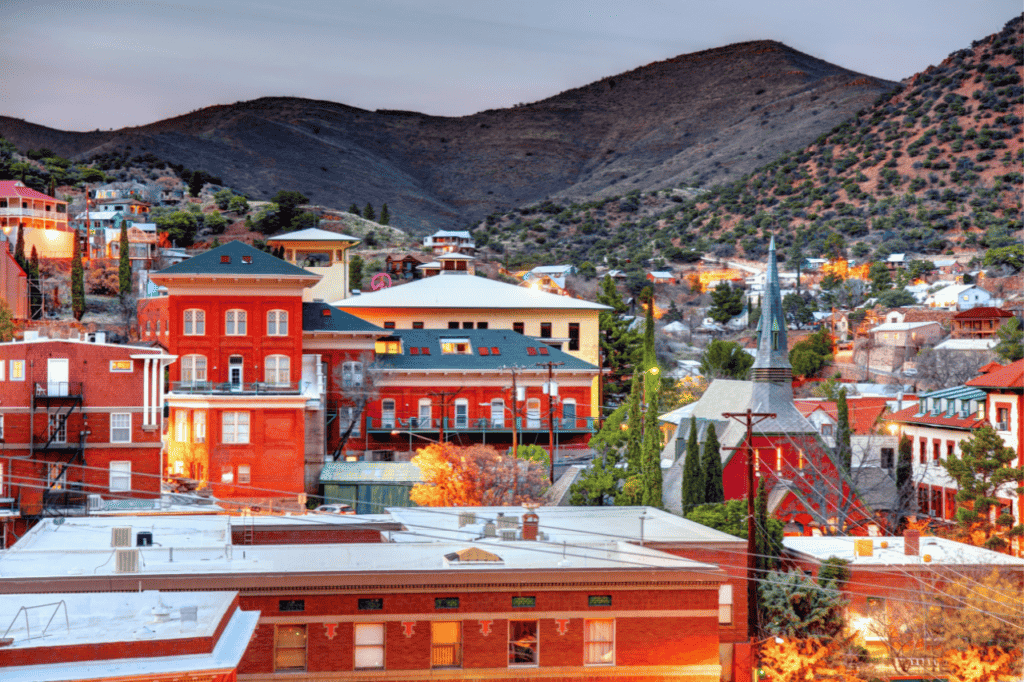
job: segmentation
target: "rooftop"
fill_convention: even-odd
[[[409,484],[421,483],[423,479],[421,471],[418,466],[410,462],[328,462],[323,467],[320,477],[321,483],[386,483]]]
[[[305,229],[278,235],[267,239],[268,242],[290,242],[299,241],[320,242],[327,241],[348,242],[357,243],[361,241],[360,238],[340,233],[318,228],[309,228]]]
[[[954,320],[978,319],[1001,318],[1009,318],[1014,317],[1012,313],[997,307],[985,306],[980,306],[954,314]]]
[[[63,204],[68,202],[61,201],[55,198],[37,191],[31,188],[26,186],[23,182],[14,180],[2,180],[0,183],[0,197],[17,196],[27,199],[45,200],[58,202]]]
[[[563,364],[554,368],[555,374],[570,371],[597,371],[595,366],[537,340],[509,330],[387,330],[391,335],[402,340],[402,354],[377,354],[377,362],[384,370],[461,370],[465,371],[496,370],[517,365],[524,371],[545,371],[538,363],[554,362]],[[456,352],[456,346],[462,346],[465,352]]]
[[[882,332],[891,332],[908,331],[934,325],[938,325],[938,322],[932,321],[923,321],[919,322],[885,323],[874,327],[869,330],[871,333]]]
[[[303,302],[303,308],[302,331],[316,333],[344,333],[366,335],[375,335],[385,333],[383,329],[351,314],[321,302]]]
[[[244,278],[249,277],[272,278],[287,278],[317,281],[320,277],[265,252],[239,241],[231,241],[164,269],[152,275],[153,281],[162,285],[164,278],[187,278],[199,275],[222,277]]]
[[[1019,360],[1008,365],[1000,367],[966,382],[966,386],[994,388],[1024,388],[1024,360]]]
[[[918,555],[905,555],[904,537],[885,537],[863,538],[848,536],[824,536],[820,537],[784,537],[783,542],[786,549],[823,561],[833,557],[848,560],[852,567],[870,566],[949,565],[996,565],[1024,567],[1024,560],[1004,554],[943,538],[928,536],[920,537]],[[857,556],[855,542],[869,539],[872,543],[872,556]],[[932,559],[925,563],[923,557],[926,553]],[[881,548],[881,542],[887,542],[887,548]]]

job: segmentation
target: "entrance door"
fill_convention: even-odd
[[[66,358],[49,358],[47,362],[47,381],[48,383],[47,394],[53,396],[68,396],[69,368],[69,360]]]
[[[504,428],[504,402],[500,399],[494,399],[491,403],[491,418],[492,428]]]
[[[526,407],[527,415],[527,428],[532,429],[537,429],[541,427],[540,404],[540,400],[536,398],[532,398],[527,401]]]
[[[232,386],[241,388],[243,381],[243,360],[242,356],[231,356],[229,359],[229,382]]]

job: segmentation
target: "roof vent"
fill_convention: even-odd
[[[467,525],[474,524],[476,521],[476,514],[473,512],[460,512],[458,517],[459,527],[463,527]]]
[[[321,315],[324,317],[329,317],[333,314],[330,308],[323,308],[322,311]]]
[[[188,606],[180,606],[180,618],[181,630],[186,630],[195,629],[197,625],[198,606],[194,605]]]
[[[132,528],[130,527],[113,527],[112,529],[111,547],[131,547],[133,543],[132,532]]]
[[[229,255],[222,255],[219,261],[223,264],[230,264],[231,262],[231,256]]]
[[[242,256],[242,263],[245,264],[251,264],[252,262],[252,256],[247,255],[243,255],[245,256]]]
[[[117,549],[115,552],[115,572],[120,573],[137,573],[139,570],[139,549]]]

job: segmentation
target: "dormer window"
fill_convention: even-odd
[[[230,255],[222,255],[219,261],[223,264],[229,264],[231,263],[231,259]]]
[[[472,354],[470,343],[468,338],[441,338],[440,342],[442,354]]]
[[[252,256],[251,256],[245,255],[247,256],[242,256],[242,263],[245,264],[251,264],[252,262]]]
[[[387,338],[378,339],[375,343],[375,352],[379,355],[398,355],[402,354],[402,346],[401,339],[397,337],[385,337]]]

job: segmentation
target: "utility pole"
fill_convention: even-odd
[[[536,366],[547,367],[548,373],[548,391],[547,389],[548,401],[549,431],[549,443],[548,447],[549,455],[549,482],[554,484],[554,460],[555,458],[553,445],[554,441],[554,420],[553,397],[555,389],[555,385],[553,381],[553,367],[564,365],[564,362],[550,362],[544,362],[536,363]]]
[[[461,387],[457,390],[453,391],[441,391],[429,392],[428,395],[432,397],[436,396],[441,398],[441,417],[439,421],[438,443],[444,443],[444,424],[447,413],[447,403],[448,399],[457,395],[461,392],[462,388]]]
[[[745,424],[746,434],[743,446],[724,449],[731,450],[745,450],[747,457],[747,520],[748,524],[747,553],[747,584],[748,636],[754,637],[756,632],[758,623],[757,619],[756,560],[755,493],[754,483],[755,473],[753,438],[753,426],[766,420],[776,418],[776,413],[754,413],[748,408],[744,413],[722,413],[724,417],[731,418]]]

